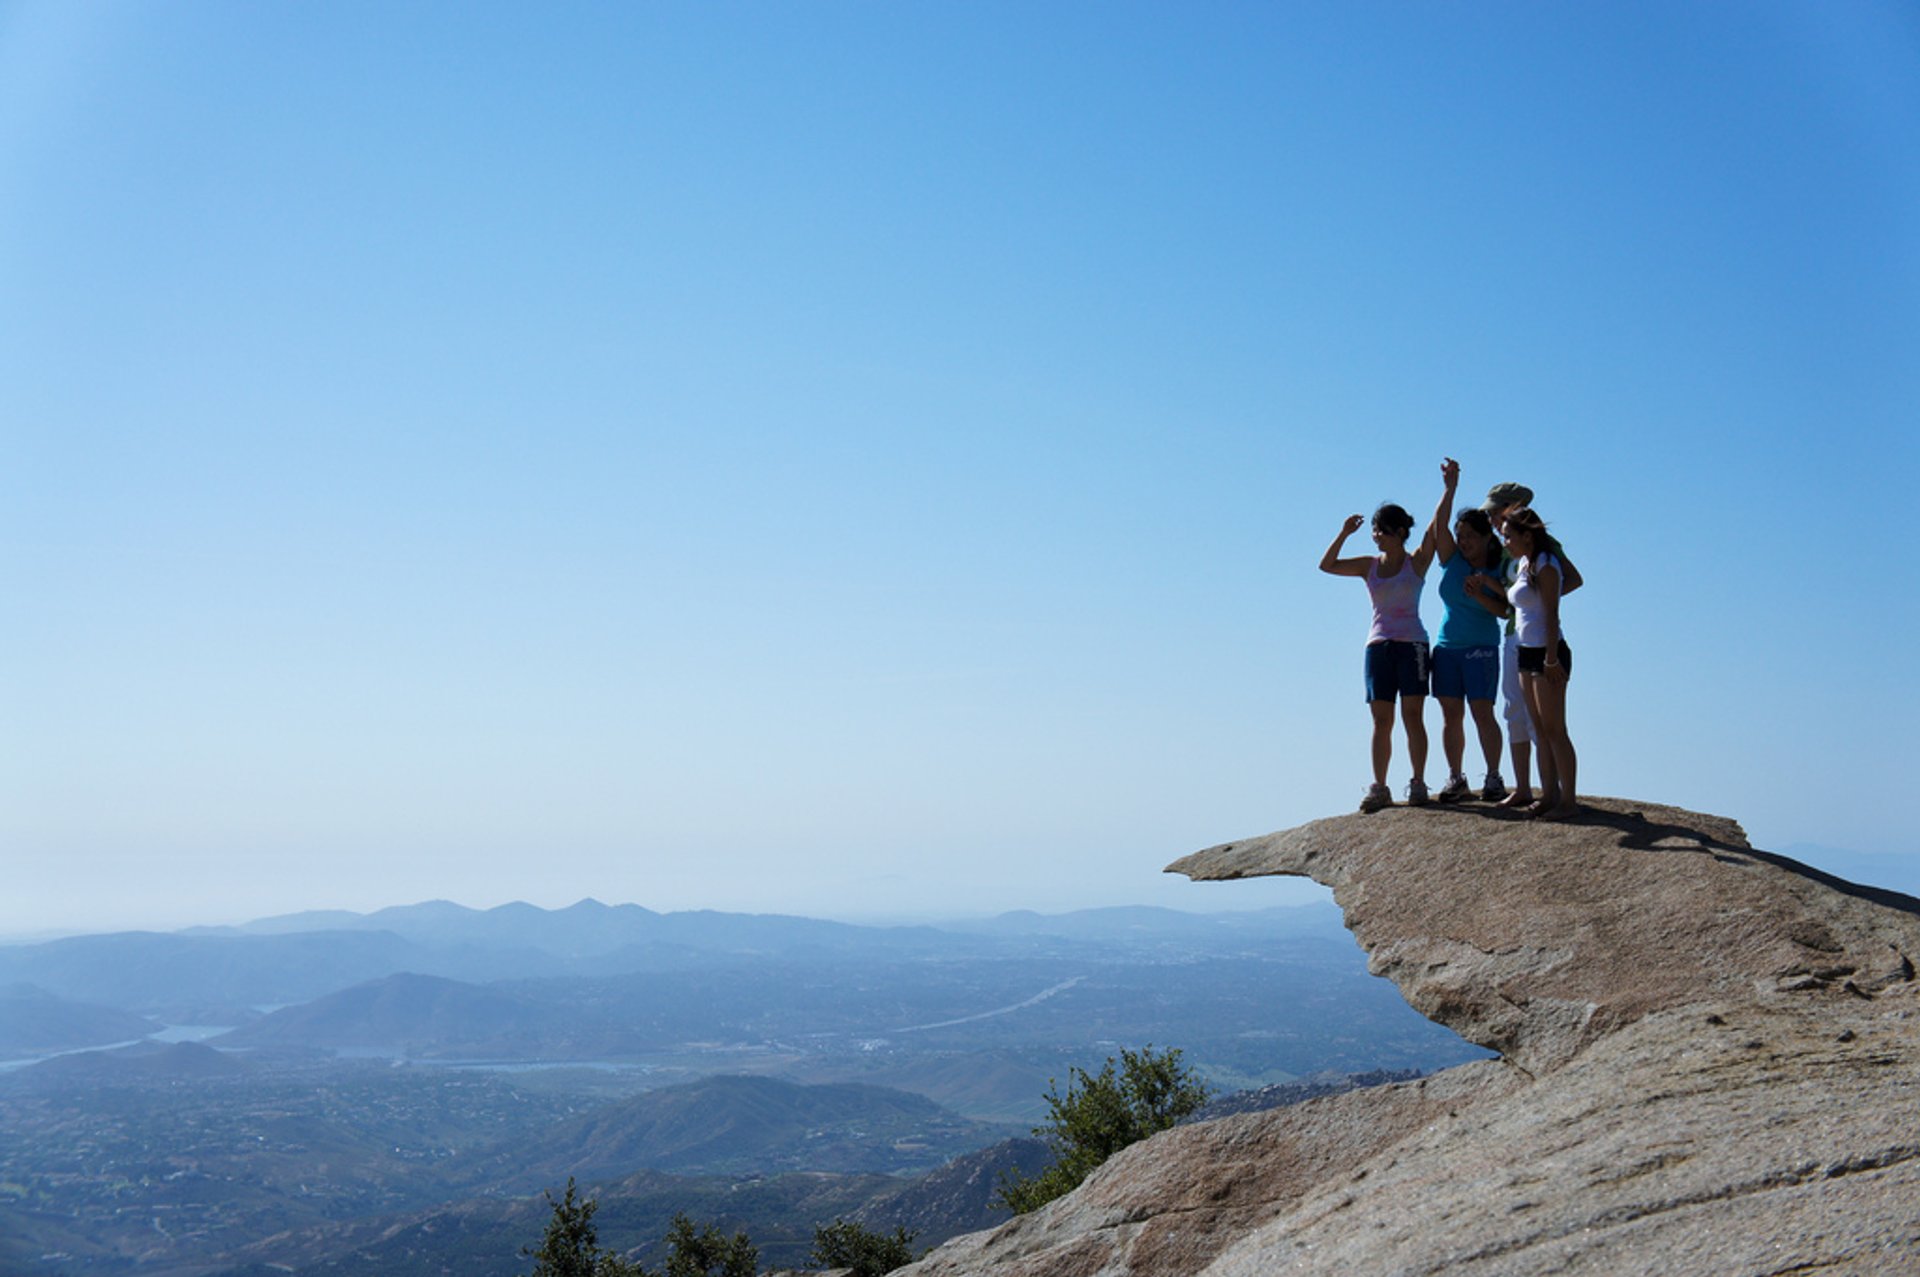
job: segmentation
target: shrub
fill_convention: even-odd
[[[697,1232],[692,1222],[685,1214],[675,1214],[666,1238],[669,1248],[665,1277],[754,1277],[759,1254],[745,1232],[736,1232],[732,1238],[726,1238],[712,1224]]]
[[[916,1257],[912,1249],[913,1233],[897,1227],[891,1236],[870,1231],[856,1222],[837,1219],[833,1224],[816,1228],[810,1262],[826,1269],[851,1268],[854,1277],[878,1277],[914,1261]]]
[[[1049,1120],[1033,1132],[1051,1146],[1056,1161],[1037,1176],[1029,1177],[1014,1169],[1002,1175],[997,1198],[1016,1214],[1026,1213],[1073,1190],[1103,1161],[1126,1146],[1169,1127],[1205,1103],[1209,1090],[1181,1063],[1179,1048],[1156,1054],[1150,1044],[1137,1052],[1122,1049],[1118,1072],[1111,1056],[1096,1076],[1076,1067],[1065,1097],[1051,1079],[1047,1095]]]
[[[523,1248],[522,1253],[537,1260],[531,1277],[655,1277],[644,1266],[624,1260],[617,1253],[600,1248],[592,1218],[597,1209],[596,1200],[579,1198],[575,1180],[570,1176],[562,1198],[556,1201],[549,1191],[546,1196],[553,1209],[540,1248]],[[668,1252],[664,1277],[754,1277],[759,1253],[743,1231],[728,1239],[711,1225],[698,1231],[687,1215],[675,1214],[665,1239]]]
[[[623,1261],[613,1252],[602,1250],[597,1243],[597,1230],[591,1221],[598,1203],[591,1199],[579,1200],[576,1181],[570,1176],[561,1199],[556,1201],[549,1192],[545,1195],[554,1208],[539,1249],[523,1248],[522,1253],[536,1259],[536,1264],[531,1277],[645,1277],[644,1271]]]

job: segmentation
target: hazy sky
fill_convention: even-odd
[[[873,917],[1136,902],[1219,909],[1307,898],[1297,883],[1187,885],[1158,871],[1194,848],[1352,809],[1367,779],[1363,587],[1314,570],[1341,517],[1390,499],[1430,511],[1443,454],[1461,459],[1466,489],[1523,479],[1589,579],[1566,613],[1578,659],[1568,707],[1586,788],[1736,816],[1759,844],[1913,854],[1915,588],[1911,556],[1920,454],[1920,17],[1910,4],[818,3],[601,5],[94,3],[0,4],[0,931],[229,921],[301,908],[577,900]]]

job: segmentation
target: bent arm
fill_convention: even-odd
[[[1414,571],[1423,578],[1435,556],[1435,541],[1433,530],[1429,528],[1419,547],[1409,555]]]
[[[1569,594],[1580,588],[1583,583],[1583,579],[1574,564],[1562,553],[1558,556],[1564,571],[1564,585],[1561,594]]]
[[[1463,588],[1472,599],[1489,612],[1502,617],[1511,615],[1513,608],[1504,591],[1487,575],[1476,573],[1465,578]]]
[[[1335,575],[1365,577],[1371,559],[1365,557],[1351,558],[1340,558],[1340,552],[1347,538],[1356,530],[1362,521],[1360,516],[1356,515],[1349,518],[1323,554],[1318,568],[1323,572]]]
[[[1559,606],[1562,593],[1560,569],[1549,566],[1534,574],[1533,580],[1541,600],[1546,622],[1545,646],[1549,663],[1558,665],[1558,648],[1562,638],[1560,624]]]

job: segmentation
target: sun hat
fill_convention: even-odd
[[[1504,482],[1494,485],[1489,491],[1481,509],[1491,513],[1517,505],[1530,505],[1533,499],[1532,490],[1521,484],[1514,482]]]

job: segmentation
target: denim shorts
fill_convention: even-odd
[[[1490,702],[1497,695],[1500,679],[1501,649],[1495,646],[1455,647],[1441,646],[1432,651],[1432,694],[1438,697]]]
[[[1367,645],[1365,664],[1366,699],[1369,703],[1395,700],[1397,696],[1425,696],[1429,694],[1429,648],[1426,642],[1386,640]]]
[[[1519,651],[1519,668],[1522,673],[1544,674],[1547,648],[1543,646],[1520,646]],[[1570,647],[1563,638],[1558,645],[1558,660],[1563,667],[1565,675],[1570,679],[1572,666]]]

